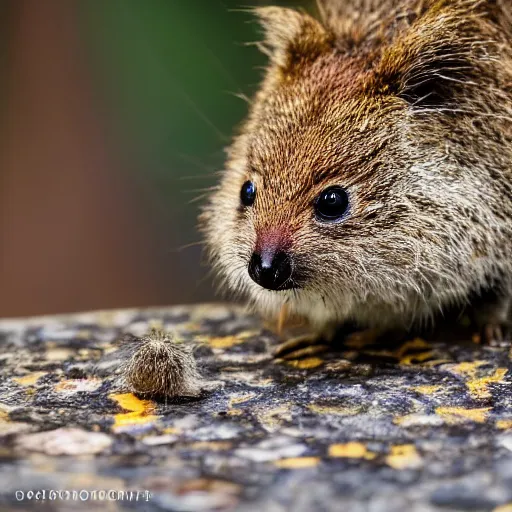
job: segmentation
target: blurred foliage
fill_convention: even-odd
[[[247,112],[247,103],[236,95],[252,96],[257,87],[266,60],[252,43],[261,39],[261,32],[247,4],[230,0],[91,0],[79,3],[83,34],[87,43],[100,103],[109,110],[106,118],[114,120],[113,131],[116,135],[127,168],[141,177],[169,230],[169,250],[198,238],[194,231],[197,214],[197,204],[189,205],[190,200],[199,195],[198,189],[215,184],[214,172],[222,168],[225,148],[237,126]],[[271,2],[291,6],[299,2]],[[188,265],[191,259],[186,256],[180,264]],[[200,259],[198,249],[191,260]]]
[[[258,27],[248,9],[239,2],[224,0],[108,0],[91,0],[80,4],[87,21],[86,36],[91,45],[95,62],[105,81],[102,85],[109,95],[108,101],[115,107],[120,129],[126,137],[138,147],[147,172],[157,175],[187,175],[190,167],[197,166],[202,171],[200,162],[218,154],[220,149],[229,142],[233,128],[243,117],[247,108],[246,103],[235,95],[240,94],[251,96],[256,88],[265,59],[251,43],[260,39]]]

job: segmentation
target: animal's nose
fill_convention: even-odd
[[[249,275],[254,282],[267,289],[272,290],[280,290],[289,289],[294,287],[293,281],[290,279],[292,275],[292,261],[290,255],[284,252],[278,252],[271,254],[265,254],[262,258],[261,254],[254,252],[250,260],[248,268]]]

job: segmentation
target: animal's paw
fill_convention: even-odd
[[[293,360],[308,357],[316,356],[329,350],[330,346],[329,341],[319,335],[310,333],[292,338],[278,345],[274,352],[275,359]]]
[[[509,346],[511,343],[511,328],[510,323],[486,323],[481,329],[481,340],[482,344],[484,344],[495,347],[500,347]]]

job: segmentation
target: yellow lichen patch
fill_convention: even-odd
[[[258,394],[256,393],[248,393],[240,395],[236,395],[231,398],[229,402],[229,407],[233,407],[234,405],[243,403],[248,401],[258,396]]]
[[[495,508],[494,508],[492,512],[512,512],[512,503],[508,503],[508,504],[501,505]]]
[[[223,349],[229,348],[243,343],[247,339],[259,333],[259,331],[245,331],[240,333],[236,336],[212,337],[200,337],[199,340],[200,341],[208,343],[212,348]]]
[[[310,369],[315,368],[322,365],[324,362],[323,360],[317,357],[312,357],[296,360],[286,361],[286,364],[292,367],[300,369]]]
[[[433,351],[427,351],[425,352],[421,352],[412,354],[405,356],[400,359],[400,364],[405,365],[412,365],[412,364],[425,362],[433,357],[434,353]]]
[[[345,458],[363,458],[369,460],[376,458],[376,454],[367,450],[367,446],[362,443],[354,442],[350,442],[345,444],[334,444],[330,446],[328,450],[328,454],[330,457]]]
[[[512,429],[512,419],[507,419],[503,420],[500,420],[496,421],[496,426],[498,429],[505,430]]]
[[[163,435],[164,434],[169,435],[175,434],[179,434],[183,431],[182,430],[174,427],[167,427],[162,430]]]
[[[333,415],[346,416],[352,416],[358,414],[361,410],[361,406],[339,406],[335,405],[315,404],[311,404],[308,408],[312,411],[319,414]]]
[[[395,352],[395,356],[400,359],[407,353],[411,351],[411,350],[430,349],[432,348],[430,344],[424,340],[420,338],[416,338],[406,342],[398,348]]]
[[[406,423],[409,422],[411,417],[415,417],[416,415],[416,413],[411,413],[413,414],[409,414],[402,416],[398,416],[394,418],[393,419],[393,424],[398,425],[408,424]]]
[[[116,414],[114,418],[115,421],[113,427],[114,429],[127,426],[150,423],[156,420],[159,417],[150,413],[154,412],[155,406],[153,402],[149,400],[141,400],[131,393],[127,393],[123,394],[113,394],[108,397],[114,400],[124,409],[131,412]]]
[[[275,465],[280,468],[285,469],[295,469],[308,468],[317,466],[320,461],[320,457],[297,457],[295,458],[286,458],[275,461]]]
[[[477,360],[472,362],[464,362],[456,364],[450,367],[449,371],[458,375],[463,376],[475,377],[477,372],[478,368],[486,363],[486,361]]]
[[[244,339],[242,339],[236,336],[226,336],[224,337],[218,337],[208,338],[208,342],[212,348],[216,348],[221,349],[229,348],[239,344],[243,343]]]
[[[63,380],[57,383],[53,389],[57,392],[69,393],[84,392],[89,392],[97,390],[102,384],[102,380],[97,378],[92,378],[90,379],[71,379]]]
[[[505,368],[497,368],[493,374],[488,376],[483,377],[470,380],[466,384],[470,393],[473,398],[481,398],[479,399],[490,398],[492,395],[487,386],[492,383],[501,383],[506,375],[508,370]]]
[[[453,360],[445,359],[433,359],[435,360],[430,360],[423,363],[422,366],[425,367],[429,367],[427,368],[439,366],[443,364],[451,363],[452,361]]]
[[[413,444],[407,444],[401,445],[392,446],[390,453],[385,459],[387,464],[394,469],[415,469],[422,466],[423,462],[421,457]]]
[[[194,450],[215,451],[221,451],[228,450],[232,447],[232,443],[228,441],[198,441],[188,445],[187,448]]]
[[[76,355],[82,360],[86,361],[91,359],[96,360],[100,359],[102,355],[102,351],[100,349],[94,348],[83,348],[79,349]]]
[[[292,417],[291,416],[291,412],[290,410],[291,404],[287,403],[273,409],[264,409],[262,413],[257,414],[260,423],[267,431],[272,432],[276,431],[283,423],[285,421],[290,421]]]
[[[256,336],[261,334],[262,333],[258,330],[250,330],[246,331],[243,331],[238,334],[238,337],[242,339],[243,340]]]
[[[418,386],[412,387],[410,389],[419,393],[426,395],[431,395],[436,393],[442,390],[442,386],[438,385],[422,385]]]
[[[473,362],[465,362],[454,365],[449,369],[451,372],[467,378],[466,385],[472,398],[481,399],[490,398],[492,395],[488,388],[488,384],[502,382],[507,372],[507,368],[498,368],[490,375],[479,377],[477,375],[480,367],[486,364],[486,361],[475,361]]]
[[[202,323],[205,319],[210,320],[215,320],[219,321],[228,318],[232,313],[239,312],[244,308],[234,308],[233,306],[220,303],[204,303],[196,306],[191,310],[186,307],[182,308],[184,313],[189,313],[192,321]]]
[[[45,357],[48,362],[64,361],[75,355],[76,355],[76,351],[68,348],[57,348],[53,349],[47,349]]]
[[[13,378],[14,381],[23,386],[31,386],[35,385],[38,380],[43,376],[47,374],[47,372],[41,371],[37,372],[33,372],[26,375],[22,377],[19,377]]]
[[[434,411],[444,419],[447,424],[457,424],[468,420],[480,423],[484,423],[491,408],[489,407],[485,408],[467,409],[460,407],[439,407]]]
[[[383,357],[394,357],[394,352],[387,350],[364,350],[364,354],[368,356]]]

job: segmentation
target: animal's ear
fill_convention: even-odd
[[[292,9],[277,7],[262,7],[253,9],[264,30],[264,40],[259,47],[268,55],[272,63],[283,69],[289,70],[295,66],[303,64],[316,58],[322,53],[332,48],[333,37],[319,22],[307,14]]]
[[[512,37],[512,2],[509,0],[490,0],[489,2],[490,4],[491,14],[495,19],[500,27],[502,28],[509,38]]]
[[[380,64],[380,71],[376,73],[383,91],[393,93],[409,102],[415,106],[441,106],[449,103],[463,84],[470,84],[475,70],[469,52],[457,39],[453,40],[449,34],[445,34],[445,40],[437,40],[421,47],[406,42],[385,54]]]
[[[496,28],[482,22],[483,12],[477,8],[482,2],[470,0],[466,2],[446,2],[442,8],[428,12],[385,49],[375,68],[373,84],[378,91],[395,94],[417,107],[451,107],[457,103],[460,91],[465,90],[465,97],[471,96],[471,87],[476,87],[491,62],[499,52],[491,41],[496,41]],[[475,6],[472,13],[468,7]]]

